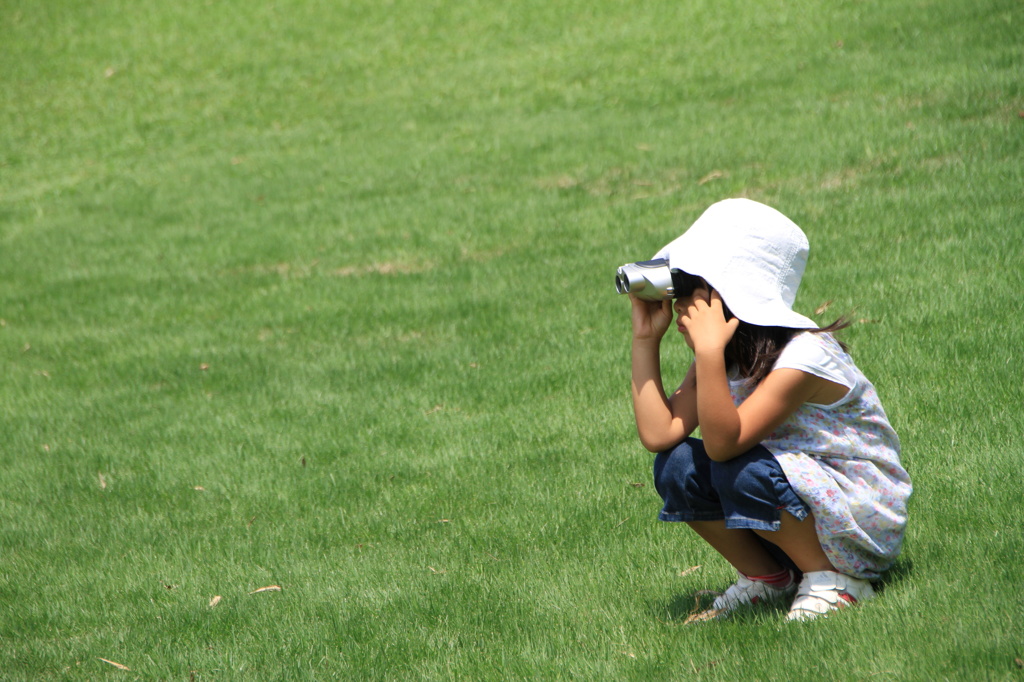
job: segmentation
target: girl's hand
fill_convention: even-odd
[[[671,301],[667,300],[659,301],[650,301],[642,300],[630,295],[632,307],[631,319],[634,339],[639,340],[649,340],[660,341],[670,325],[673,317]]]
[[[716,291],[712,291],[709,298],[702,296],[695,296],[685,310],[680,314],[679,325],[685,329],[695,353],[723,353],[739,325],[739,319],[734,317],[726,322],[721,295]]]

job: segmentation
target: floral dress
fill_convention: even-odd
[[[794,491],[810,508],[815,520],[817,534],[827,556],[839,572],[863,579],[874,579],[891,566],[900,551],[907,518],[907,503],[912,491],[909,475],[899,462],[900,441],[889,423],[874,388],[830,334],[800,333],[783,350],[773,369],[794,368],[845,386],[850,390],[841,400],[830,405],[805,403],[763,442],[781,465]],[[734,379],[729,382],[734,402],[738,405],[753,391],[746,381]]]

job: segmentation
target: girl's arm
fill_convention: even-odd
[[[747,451],[762,441],[805,402],[831,403],[843,395],[847,388],[797,369],[781,369],[771,372],[738,408],[733,402],[729,388],[724,356],[724,351],[739,321],[725,321],[720,297],[714,292],[709,303],[699,299],[691,305],[682,319],[694,345],[696,378],[700,386],[697,412],[707,453],[714,461],[726,461]]]
[[[632,397],[638,433],[642,444],[651,452],[659,452],[674,446],[692,433],[697,425],[696,388],[696,371],[692,364],[682,383],[669,399],[666,396],[661,377],[660,356],[660,343],[672,319],[671,303],[667,301],[654,303],[632,298],[633,339],[632,344]]]

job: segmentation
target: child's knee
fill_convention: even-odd
[[[739,500],[774,500],[777,496],[777,483],[775,479],[779,473],[778,467],[762,460],[740,457],[724,462],[715,462],[711,468],[711,483],[721,498]]]
[[[697,439],[687,439],[672,449],[659,453],[654,459],[654,482],[657,492],[664,498],[670,494],[680,494],[696,497],[705,497],[710,490],[710,461],[704,453],[702,443]]]

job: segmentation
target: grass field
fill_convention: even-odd
[[[256,1],[4,0],[0,16],[0,679],[377,679],[1024,680],[1021,298],[1024,287],[1024,9],[1019,0],[910,0],[619,2]],[[725,623],[684,624],[689,613],[732,580],[731,570],[682,527],[658,523],[648,455],[636,440],[628,396],[629,307],[611,288],[615,266],[651,255],[718,199],[744,195],[779,207],[807,231],[813,252],[796,308],[825,322],[845,312],[860,320],[844,337],[884,399],[916,486],[904,554],[875,601],[825,621],[784,625],[781,612],[749,613]],[[676,339],[665,364],[666,383],[680,380],[688,352]]]

